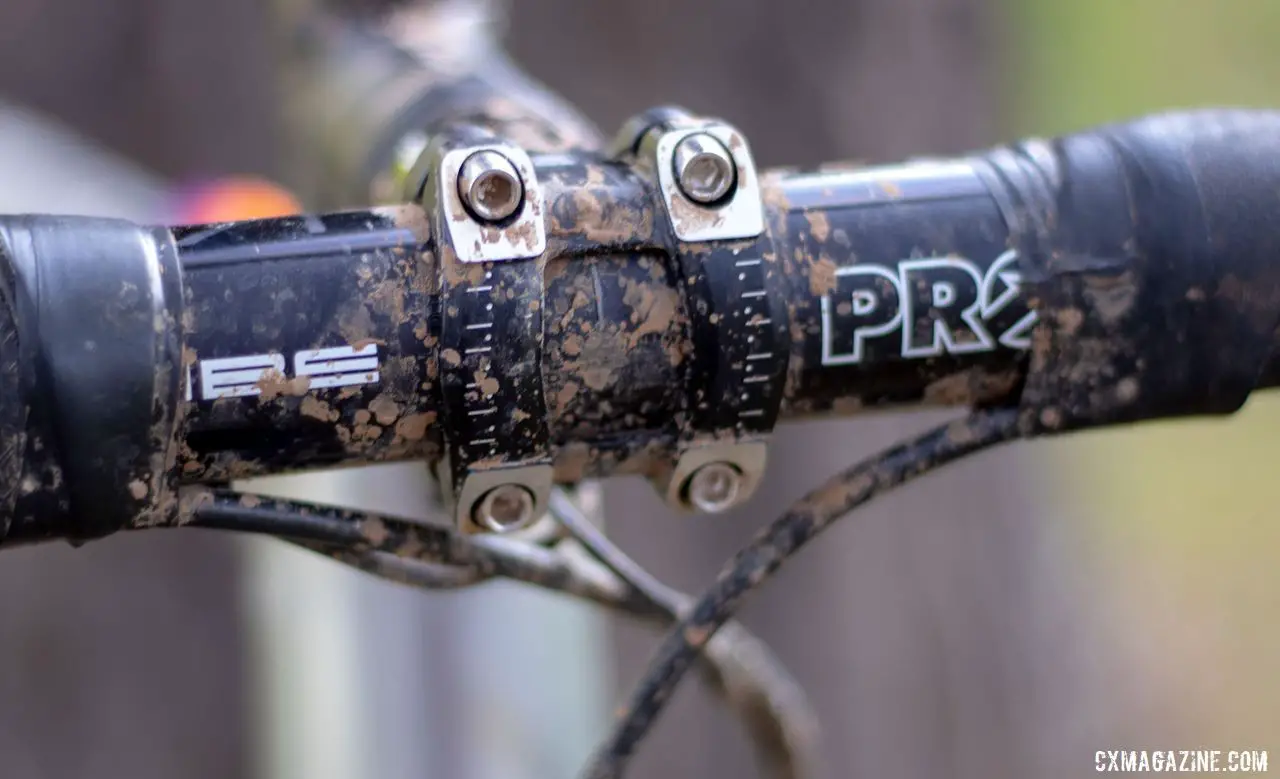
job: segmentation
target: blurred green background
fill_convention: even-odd
[[[1280,601],[1280,568],[1275,563],[1280,537],[1280,480],[1272,473],[1279,455],[1275,431],[1280,430],[1280,398],[1258,394],[1239,415],[1228,419],[1149,424],[1121,431],[1087,434],[1052,444],[1069,477],[1052,483],[1058,500],[1075,504],[1089,531],[1083,535],[1109,597],[1101,601],[1115,610],[1118,642],[1130,642],[1169,687],[1188,732],[1206,742],[1275,748],[1280,716],[1280,630],[1274,618]],[[1015,0],[1006,4],[1016,67],[1007,72],[1009,135],[1054,134],[1153,111],[1209,105],[1280,106],[1280,5],[1272,0]]]

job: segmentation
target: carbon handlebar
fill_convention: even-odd
[[[533,464],[562,484],[627,473],[669,481],[681,458],[702,447],[764,443],[776,420],[919,404],[1018,408],[1023,436],[1165,417],[1233,412],[1253,389],[1280,381],[1275,349],[1280,299],[1280,113],[1208,110],[1159,116],[1047,141],[1031,141],[962,159],[861,170],[762,173],[758,180],[764,230],[746,238],[683,240],[704,211],[669,211],[663,186],[633,145],[610,157],[586,151],[530,157],[541,199],[513,224],[476,239],[498,244],[527,217],[541,221],[546,245],[527,260],[464,262],[437,204],[159,230],[110,220],[31,216],[5,218],[0,226],[0,441],[0,489],[7,542],[100,536],[122,528],[179,522],[181,487],[312,467],[403,459],[437,461],[456,496],[476,474]]]

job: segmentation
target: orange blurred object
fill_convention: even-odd
[[[173,207],[173,221],[189,224],[209,223],[277,217],[299,214],[303,211],[301,204],[288,190],[266,179],[245,176],[224,178],[197,184],[179,191]]]

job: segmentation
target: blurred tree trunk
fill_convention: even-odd
[[[0,569],[0,690],[0,774],[8,779],[85,779],[92,776],[143,779],[227,779],[247,774],[248,755],[235,555],[229,538],[184,531],[181,538],[158,533],[113,538],[76,550],[60,544],[7,553]],[[267,8],[255,0],[223,0],[199,3],[158,0],[5,0],[0,5],[0,99],[34,107],[170,179],[271,170],[272,149]],[[105,173],[87,162],[53,165],[15,196],[18,179],[33,176],[28,162],[9,155],[0,176],[7,203],[40,210],[93,211],[153,220],[163,194],[137,172]],[[116,195],[92,200],[81,191],[105,189]]]
[[[873,507],[805,552],[748,604],[744,619],[776,649],[812,696],[824,724],[828,777],[1018,777],[1063,773],[1053,754],[1064,726],[1079,727],[1075,691],[1079,675],[1056,647],[1075,622],[1071,598],[1058,588],[1060,561],[1046,536],[1051,517],[1033,502],[1035,465],[1018,447],[949,470]],[[890,160],[909,155],[962,152],[996,140],[998,58],[1003,38],[993,6],[981,0],[827,0],[804,4],[749,0],[654,0],[648,3],[543,1],[511,3],[507,44],[528,69],[577,103],[609,133],[628,116],[651,105],[675,103],[700,113],[724,117],[744,130],[762,165],[809,165],[837,159]],[[940,418],[931,414],[785,427],[771,448],[768,481],[749,510],[716,519],[672,517],[645,483],[610,485],[610,532],[661,577],[686,589],[702,590],[727,557],[760,526],[828,474]],[[703,694],[682,692],[638,757],[636,776],[751,776],[743,737]],[[650,656],[653,638],[625,626],[618,629],[619,682],[631,685]]]

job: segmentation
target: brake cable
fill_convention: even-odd
[[[621,776],[633,751],[648,730],[693,661],[750,592],[763,584],[783,563],[834,522],[879,495],[949,463],[1017,437],[1017,410],[1002,409],[977,412],[959,421],[937,427],[915,439],[895,447],[845,470],[791,506],[784,514],[757,534],[720,572],[715,581],[665,637],[606,740],[583,775],[584,779],[610,779]]]
[[[210,491],[188,500],[195,510],[186,526],[265,534],[281,538],[383,578],[427,589],[455,589],[503,577],[581,598],[664,627],[686,611],[692,599],[661,584],[619,550],[591,524],[565,491],[558,490],[551,501],[551,512],[566,532],[543,539],[545,544],[533,544],[506,537],[464,536],[445,529],[399,519],[225,491]],[[740,626],[730,625],[702,656],[705,676],[710,688],[741,714],[765,765],[777,777],[805,777],[815,761],[817,721],[800,689],[761,642]],[[580,544],[605,570],[594,568],[565,546],[568,541]]]

